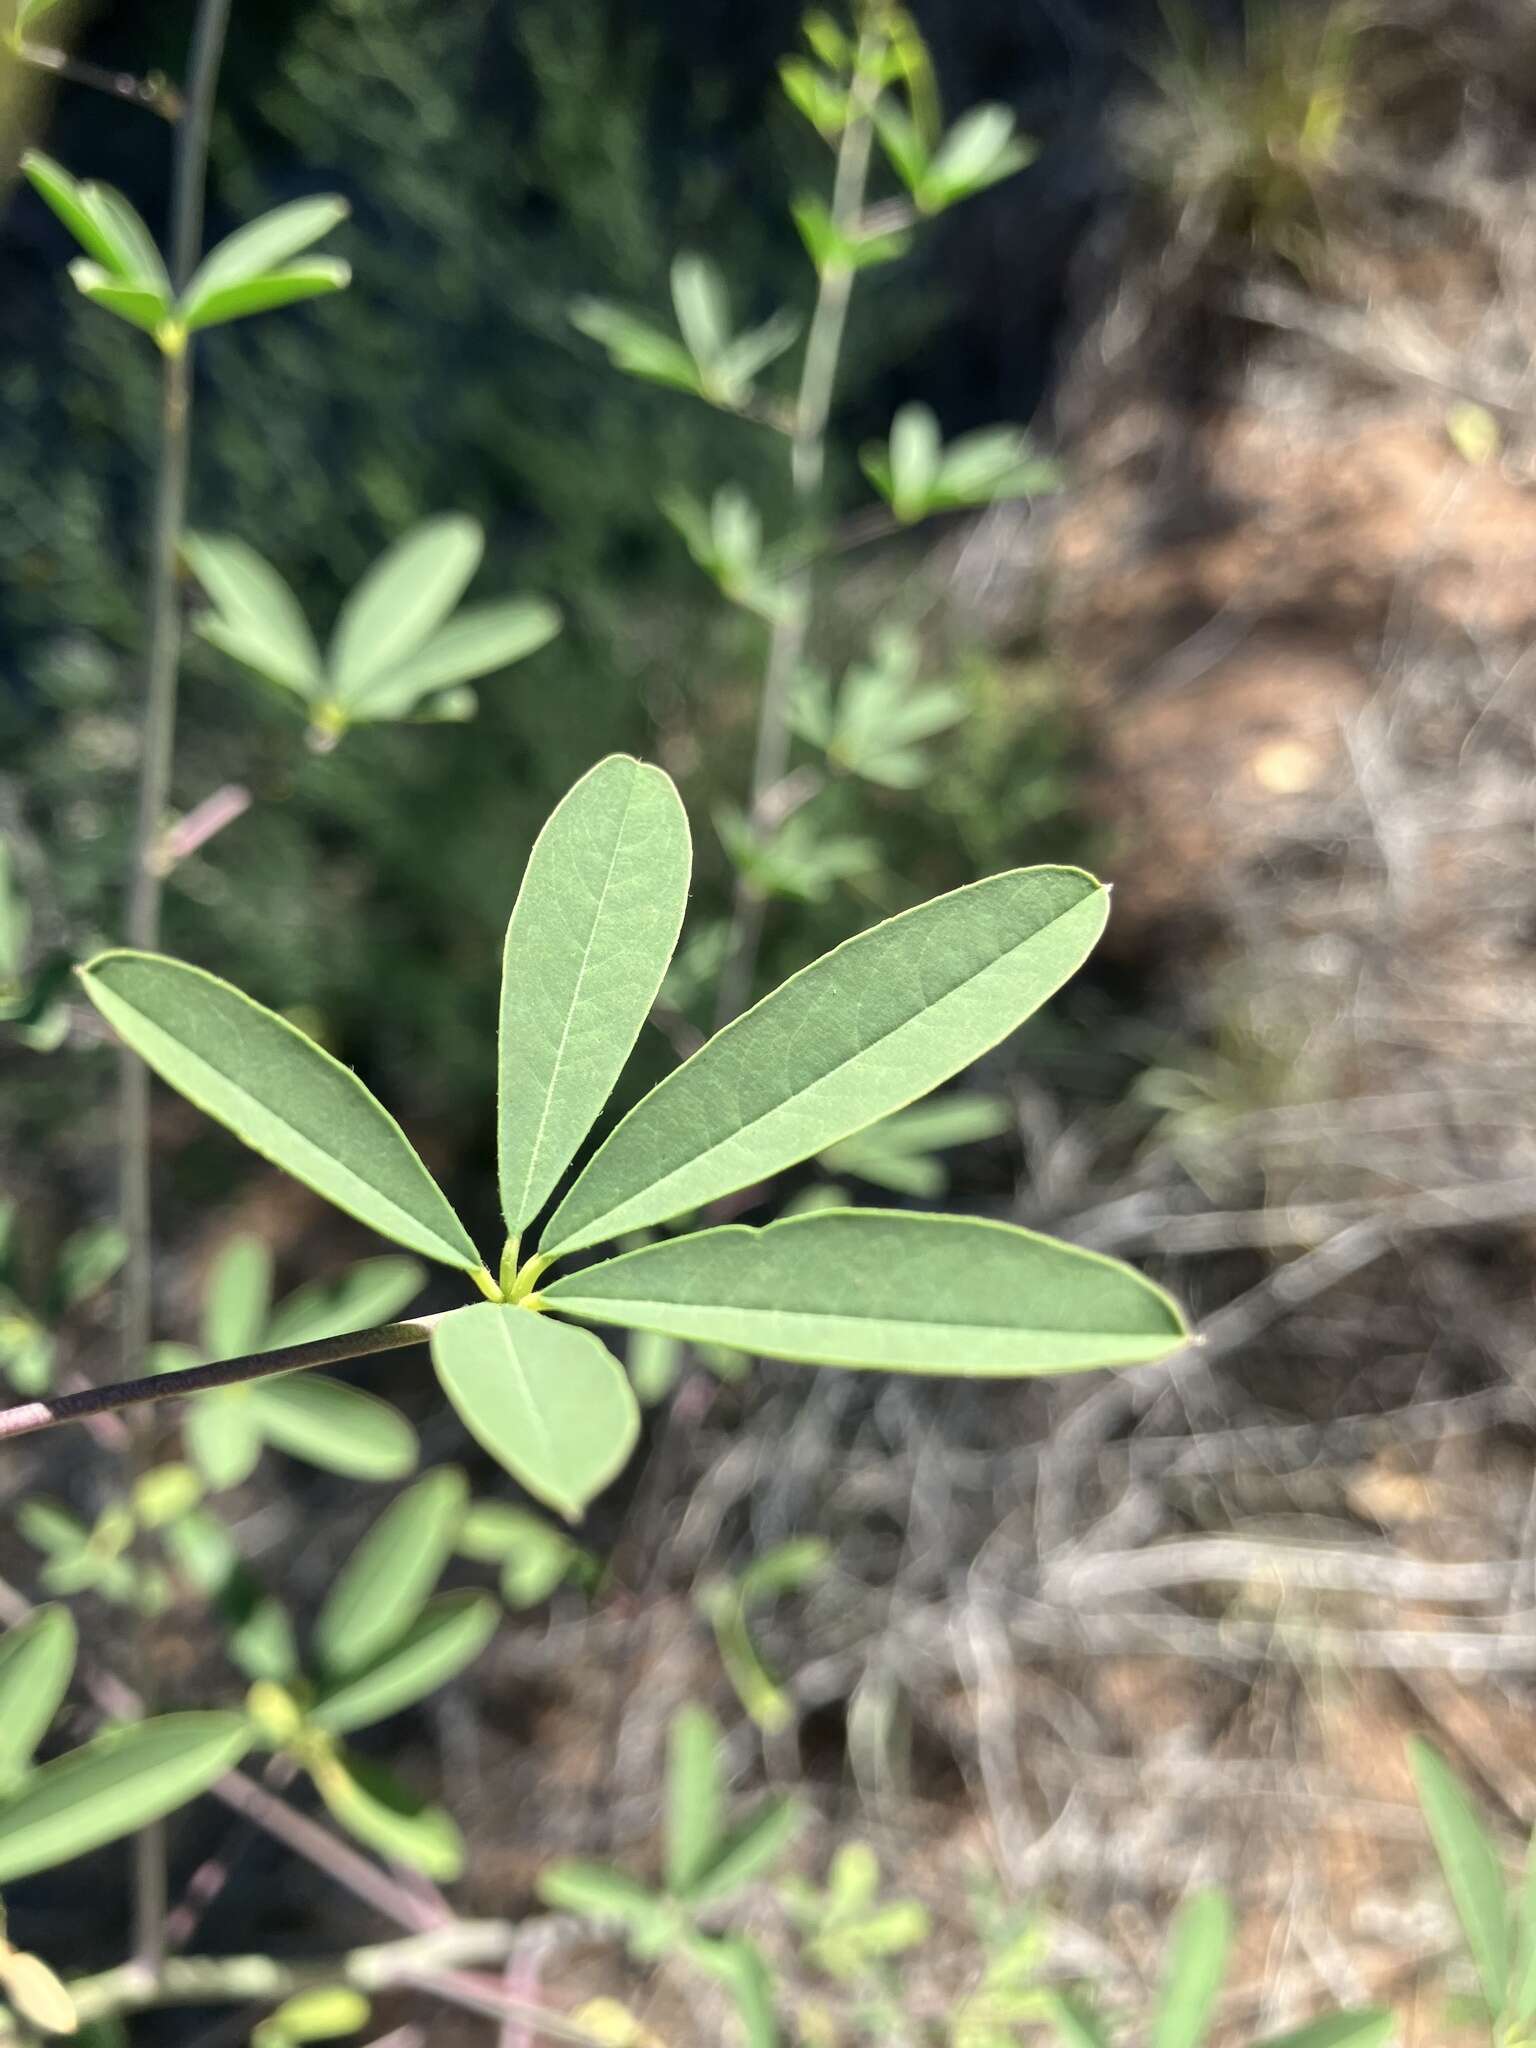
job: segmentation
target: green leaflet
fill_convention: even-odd
[[[301,1372],[255,1382],[248,1391],[262,1439],[280,1450],[342,1476],[378,1482],[401,1478],[414,1470],[419,1452],[415,1432],[404,1418],[386,1402],[362,1390],[317,1373]]]
[[[35,1749],[63,1700],[75,1664],[76,1628],[67,1608],[50,1604],[36,1609],[25,1621],[0,1636],[0,1789],[8,1788],[29,1766]]]
[[[1180,1312],[1168,1296],[1124,1265],[1009,1225],[976,1219],[878,1210],[820,1210],[756,1229],[730,1226],[652,1244],[555,1281],[538,1298],[553,1311],[814,1364],[991,1376],[1006,1376],[1144,1363],[1164,1356],[1188,1340]]]
[[[461,1592],[439,1596],[427,1603],[410,1627],[369,1665],[352,1673],[322,1693],[309,1717],[314,1725],[333,1733],[344,1733],[385,1718],[446,1685],[479,1654],[494,1633],[498,1618],[497,1604],[489,1595]]]
[[[469,1492],[462,1473],[453,1467],[441,1467],[426,1474],[386,1509],[338,1576],[315,1622],[314,1645],[324,1667],[333,1675],[349,1674],[375,1660],[415,1623],[452,1553]]]
[[[285,1020],[211,974],[162,955],[121,950],[102,953],[78,971],[87,994],[118,1035],[171,1085],[262,1155],[361,1221],[417,1252],[474,1273],[483,1263],[458,1218],[395,1122],[353,1073]]]
[[[0,1885],[63,1862],[134,1831],[195,1798],[238,1762],[252,1743],[252,1733],[244,1717],[234,1713],[174,1713],[115,1730],[37,1770],[14,1797],[0,1806]]]
[[[1417,1739],[1410,1744],[1410,1756],[1421,1806],[1459,1919],[1479,1975],[1490,2013],[1502,2015],[1507,1998],[1510,1965],[1508,1911],[1500,1862],[1461,1784],[1438,1754],[1427,1744]]]
[[[263,1436],[249,1387],[237,1386],[200,1395],[187,1404],[182,1421],[186,1452],[211,1489],[219,1492],[243,1483],[253,1472],[260,1458]]]
[[[538,599],[523,597],[464,607],[420,644],[412,654],[371,681],[347,708],[353,721],[401,717],[426,694],[477,679],[523,659],[549,642],[560,629],[561,615],[555,606]]]
[[[678,793],[662,770],[613,754],[584,776],[556,808],[535,842],[506,934],[500,1009],[498,1138],[501,1196],[508,1232],[518,1237],[541,1208],[613,1089],[663,980],[682,924],[691,867],[690,834]]]
[[[468,1431],[537,1498],[573,1522],[622,1469],[638,1437],[639,1415],[634,1395],[618,1363],[595,1337],[517,1307],[483,1303],[459,1310],[434,1327],[431,1352],[438,1378]]]
[[[346,709],[363,697],[373,683],[415,653],[454,608],[478,566],[483,549],[483,531],[474,519],[461,515],[445,515],[422,522],[375,562],[343,604],[329,648],[329,666],[336,700]]]
[[[577,1179],[545,1231],[542,1250],[554,1257],[683,1213],[804,1159],[927,1093],[1009,1034],[1077,969],[1103,930],[1108,892],[1080,869],[1038,868],[1013,871],[939,897],[850,940],[798,974],[719,1034],[664,1081],[621,1122]]]
[[[721,1766],[722,1734],[712,1714],[702,1707],[692,1703],[676,1712],[669,1727],[666,1790],[666,1888],[674,1897],[687,1897],[708,1869],[719,1848],[725,1829],[725,1790]]]
[[[263,1239],[242,1232],[227,1240],[211,1268],[206,1288],[203,1321],[203,1341],[209,1360],[216,1361],[240,1357],[260,1347],[271,1303],[272,1253]]]
[[[351,209],[345,200],[333,194],[293,201],[276,208],[232,233],[202,260],[184,292],[180,308],[189,325],[201,324],[197,316],[215,295],[249,283],[283,265],[346,219]]]
[[[1224,1896],[1214,1890],[1191,1895],[1175,1917],[1157,2012],[1150,2034],[1150,2048],[1201,2048],[1224,1975],[1231,1936],[1231,1910]]]
[[[218,610],[198,621],[198,631],[213,644],[306,699],[318,693],[322,678],[321,658],[308,622],[289,585],[256,550],[232,536],[187,534],[181,544],[182,556]]]

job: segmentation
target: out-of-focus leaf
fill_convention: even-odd
[[[251,1746],[251,1731],[241,1714],[208,1712],[170,1714],[115,1730],[35,1771],[14,1796],[0,1805],[0,1883],[7,1883],[71,1859],[136,1830],[188,1803],[234,1766]]]
[[[316,1726],[342,1734],[390,1716],[449,1683],[479,1655],[494,1633],[499,1615],[495,1601],[482,1593],[452,1593],[430,1600],[410,1628],[367,1666],[353,1672],[321,1693],[309,1717]]]
[[[402,662],[380,674],[348,702],[348,716],[357,722],[401,717],[428,695],[482,677],[521,661],[547,644],[559,632],[562,618],[556,607],[542,600],[525,597],[463,607]]]
[[[1191,1895],[1176,1915],[1170,1936],[1169,1952],[1150,2035],[1150,2048],[1199,2048],[1206,2035],[1225,1973],[1231,1937],[1231,1912],[1226,1898],[1216,1891]]]
[[[411,1866],[437,1882],[451,1882],[463,1873],[464,1843],[455,1821],[443,1809],[418,1801],[383,1768],[350,1756],[331,1758],[313,1770],[314,1781],[330,1813],[346,1829],[383,1856]]]
[[[75,1625],[67,1608],[46,1604],[0,1637],[0,1788],[7,1788],[23,1775],[65,1696],[74,1667],[77,1643]]]
[[[276,1306],[267,1325],[266,1342],[274,1348],[310,1343],[394,1320],[421,1291],[427,1275],[416,1260],[392,1255],[358,1262],[335,1278],[303,1285]]]
[[[1465,1791],[1443,1760],[1429,1745],[1416,1739],[1410,1746],[1410,1757],[1421,1806],[1459,1919],[1480,1978],[1489,2009],[1496,2016],[1503,2012],[1508,1992],[1510,1959],[1507,1906],[1500,1862]]]
[[[334,695],[344,709],[363,700],[372,685],[415,654],[443,624],[465,590],[481,560],[485,536],[477,521],[463,515],[444,515],[421,522],[375,562],[344,603],[329,648],[329,668]]]
[[[240,1233],[228,1239],[215,1261],[206,1282],[203,1330],[204,1346],[211,1361],[227,1360],[253,1352],[261,1346],[271,1299],[272,1255],[267,1243],[252,1234]]]
[[[187,1455],[213,1491],[223,1491],[243,1483],[254,1471],[261,1454],[262,1432],[249,1386],[238,1386],[198,1395],[187,1404],[183,1417],[183,1436]]]
[[[37,1955],[11,1950],[0,1953],[0,1989],[15,2013],[32,2027],[44,2033],[70,2035],[77,2033],[79,2021],[69,1992],[54,1972]]]
[[[218,610],[197,620],[198,632],[236,659],[305,699],[314,697],[321,686],[323,672],[319,650],[305,616],[289,585],[256,550],[230,535],[187,534],[180,545],[183,558]]]
[[[393,1407],[376,1396],[320,1374],[306,1371],[254,1382],[249,1392],[258,1427],[266,1441],[289,1455],[340,1475],[364,1480],[383,1481],[404,1477],[416,1467],[419,1446],[413,1428]]]
[[[189,325],[195,325],[197,312],[211,297],[264,276],[316,242],[347,218],[350,211],[347,201],[334,194],[296,200],[280,206],[232,233],[214,248],[198,266],[181,300],[181,310]]]
[[[701,1706],[687,1705],[675,1714],[669,1728],[666,1788],[666,1886],[675,1897],[689,1896],[718,1852],[724,1829],[724,1784],[721,1766],[722,1734],[713,1716]]]
[[[327,1672],[336,1678],[358,1672],[398,1642],[417,1620],[451,1555],[468,1495],[463,1473],[454,1467],[441,1467],[426,1474],[387,1508],[344,1566],[322,1606],[314,1627],[314,1645]]]

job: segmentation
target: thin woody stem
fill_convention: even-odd
[[[264,1351],[229,1360],[19,1404],[0,1411],[0,1439],[17,1437],[96,1415],[197,1394],[266,1377],[337,1364],[345,1360],[387,1352],[427,1341],[442,1315],[431,1315],[308,1343]]]

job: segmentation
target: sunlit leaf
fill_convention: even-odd
[[[8,1787],[23,1774],[65,1696],[74,1666],[77,1643],[75,1625],[67,1608],[49,1604],[37,1609],[24,1621],[0,1636],[0,1787]]]
[[[544,1233],[542,1249],[553,1257],[675,1216],[770,1176],[922,1096],[1011,1033],[1081,965],[1103,929],[1109,900],[1103,887],[1080,869],[1040,868],[1013,871],[937,898],[852,939],[792,978],[719,1034],[664,1081],[622,1121],[579,1176]]]
[[[315,1622],[314,1645],[327,1672],[338,1677],[369,1665],[401,1637],[418,1618],[452,1553],[468,1495],[463,1474],[455,1467],[443,1467],[427,1473],[385,1510],[346,1562],[330,1590]]]
[[[560,1313],[811,1364],[1003,1377],[1151,1362],[1188,1342],[1188,1330],[1171,1298],[1125,1265],[1013,1226],[966,1217],[868,1209],[815,1211],[760,1228],[728,1226],[660,1241],[549,1283],[539,1299]]]
[[[181,307],[190,324],[196,324],[193,316],[214,293],[251,281],[281,265],[317,241],[346,219],[350,211],[347,201],[334,194],[296,200],[277,207],[228,236],[202,259],[183,295]]]
[[[524,1309],[483,1303],[455,1312],[433,1329],[432,1354],[438,1377],[468,1431],[537,1498],[573,1522],[623,1468],[638,1436],[639,1417],[634,1395],[618,1363],[596,1338]]]
[[[170,1714],[112,1731],[38,1769],[12,1798],[0,1805],[0,1885],[51,1867],[137,1830],[195,1798],[239,1762],[253,1739],[243,1715],[208,1712]]]
[[[534,845],[506,934],[500,1007],[498,1136],[501,1196],[508,1232],[518,1237],[541,1208],[609,1096],[657,995],[677,940],[687,899],[692,854],[686,816],[671,780],[660,770],[614,754],[589,771],[555,809]]]
[[[78,972],[88,995],[118,1035],[170,1084],[258,1152],[358,1219],[418,1252],[473,1273],[482,1262],[458,1219],[397,1125],[353,1073],[285,1020],[207,972],[160,955],[117,950],[99,955]]]

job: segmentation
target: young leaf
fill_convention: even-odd
[[[251,1744],[252,1732],[243,1716],[231,1713],[174,1713],[116,1729],[38,1769],[0,1809],[0,1885],[74,1858],[137,1830],[195,1798],[239,1762]]]
[[[401,717],[426,695],[481,677],[518,662],[548,643],[560,631],[561,615],[553,605],[532,598],[518,598],[463,608],[403,661],[368,683],[348,705],[348,716],[357,723]]]
[[[653,1331],[637,1331],[627,1348],[627,1364],[630,1379],[638,1400],[645,1407],[655,1406],[670,1393],[682,1371],[683,1352],[676,1340]]]
[[[68,268],[71,280],[84,297],[144,331],[155,335],[171,312],[168,298],[151,286],[118,281],[100,266],[84,258],[72,260]]]
[[[197,325],[196,314],[205,301],[216,292],[249,282],[281,265],[323,237],[350,214],[348,203],[334,194],[293,201],[276,208],[228,236],[202,260],[183,295],[180,310],[189,325]]]
[[[665,1875],[668,1892],[680,1898],[689,1896],[718,1853],[724,1831],[725,1792],[721,1768],[722,1733],[713,1716],[703,1707],[689,1704],[674,1715],[669,1728],[666,1785],[666,1844]]]
[[[460,1530],[457,1545],[460,1554],[480,1562],[501,1565],[500,1589],[507,1605],[516,1609],[530,1607],[547,1598],[565,1580],[582,1554],[571,1540],[528,1511],[499,1502],[480,1502],[469,1509]]]
[[[568,316],[573,326],[606,349],[613,367],[627,374],[702,396],[700,372],[688,350],[677,340],[641,318],[601,300],[585,298],[572,304]]]
[[[1111,2048],[1110,2036],[1094,2013],[1072,1993],[1047,1989],[1043,1994],[1046,2011],[1054,2025],[1061,2048]]]
[[[862,1366],[885,1372],[950,1372],[996,1378],[1148,1363],[1186,1344],[1188,1332],[1170,1297],[1125,1265],[1007,1224],[873,1208],[825,1208],[758,1229],[734,1225],[647,1245],[543,1287],[540,1301],[562,1315],[644,1329],[814,1366]]]
[[[206,1287],[203,1338],[209,1360],[218,1361],[241,1356],[259,1348],[265,1331],[271,1295],[272,1255],[264,1240],[241,1232],[228,1240],[213,1265]]]
[[[1103,930],[1109,897],[1101,885],[1078,869],[1038,868],[1013,871],[941,896],[846,942],[766,997],[664,1080],[622,1121],[579,1176],[543,1234],[542,1250],[554,1257],[677,1215],[777,1172],[926,1094],[1008,1035],[1077,969]]]
[[[639,1415],[634,1396],[618,1363],[597,1339],[521,1308],[484,1303],[455,1312],[433,1329],[432,1356],[438,1378],[468,1431],[532,1494],[573,1523],[623,1467],[638,1437]]]
[[[17,2015],[40,2032],[71,2035],[79,2031],[79,2019],[69,1992],[54,1972],[35,1955],[8,1949],[0,1954],[0,1990]]]
[[[306,619],[289,585],[253,548],[231,536],[187,534],[180,545],[183,558],[218,610],[197,621],[202,636],[247,666],[307,699],[315,695],[323,680],[320,654]]]
[[[414,654],[448,617],[474,574],[483,553],[483,532],[477,521],[463,515],[447,515],[423,521],[379,558],[344,602],[330,645],[329,662],[333,692],[344,709],[362,698],[370,685]]]
[[[328,1758],[311,1770],[314,1781],[329,1811],[341,1825],[381,1855],[415,1868],[436,1882],[451,1882],[463,1873],[464,1845],[458,1826],[446,1812],[417,1800],[383,1768],[349,1756]]]
[[[346,289],[351,280],[350,266],[338,259],[316,256],[299,260],[243,282],[225,286],[207,293],[195,309],[186,314],[184,323],[188,330],[201,330]]]
[[[99,1292],[120,1270],[127,1255],[127,1239],[118,1224],[105,1222],[82,1226],[65,1241],[48,1288],[48,1307],[60,1316]]]
[[[407,1476],[416,1466],[419,1446],[413,1428],[393,1407],[376,1396],[320,1374],[307,1371],[254,1382],[247,1392],[263,1439],[289,1455],[342,1476],[371,1481],[389,1481]]]
[[[977,106],[954,124],[937,149],[915,195],[924,211],[937,211],[1027,167],[1034,157],[1034,146],[1017,137],[1014,112],[999,104]]]
[[[112,188],[77,180],[39,150],[26,150],[21,159],[21,168],[31,184],[94,262],[120,283],[145,287],[169,303],[170,282],[146,227],[125,198]]]
[[[753,1941],[741,1936],[709,1937],[695,1935],[687,1942],[686,1951],[690,1959],[726,1986],[741,2022],[747,2048],[778,2048],[779,2036],[775,2018],[772,1979],[761,1952]]]
[[[303,2044],[346,2037],[361,2031],[370,2016],[370,2002],[359,1992],[346,1985],[324,1985],[301,1991],[281,2003],[263,2025],[273,2027],[272,2044]],[[252,2048],[265,2048],[265,2044],[253,2035]]]
[[[468,1496],[463,1474],[452,1466],[428,1472],[386,1510],[343,1568],[320,1610],[314,1629],[314,1646],[327,1672],[337,1677],[360,1670],[395,1643],[415,1623],[451,1556]]]
[[[928,1199],[941,1195],[948,1185],[948,1170],[933,1154],[943,1150],[997,1136],[1009,1128],[1013,1118],[1007,1104],[997,1098],[958,1091],[898,1113],[822,1152],[819,1163],[831,1174],[859,1178],[901,1194]]]
[[[118,1035],[171,1085],[260,1154],[360,1220],[417,1252],[472,1273],[483,1264],[463,1226],[394,1121],[354,1074],[285,1020],[212,975],[162,955],[112,950],[78,970],[87,994]]]
[[[1509,1945],[1505,1888],[1499,1861],[1463,1787],[1436,1751],[1417,1739],[1410,1744],[1410,1757],[1421,1806],[1459,1919],[1479,1975],[1490,2013],[1502,2015],[1508,1994]]]
[[[1392,2012],[1378,2009],[1364,2009],[1327,2015],[1279,2036],[1268,2037],[1253,2048],[1384,2048],[1396,2030],[1396,2017]]]
[[[212,1491],[222,1491],[243,1483],[255,1469],[261,1455],[262,1433],[249,1387],[240,1386],[201,1394],[188,1403],[183,1419],[183,1435],[187,1454]]]
[[[1170,1950],[1148,2048],[1201,2048],[1224,1975],[1231,1936],[1231,1912],[1224,1895],[1210,1890],[1188,1898],[1176,1916],[1170,1938]]]
[[[898,518],[907,524],[921,519],[928,508],[930,496],[939,475],[942,457],[942,443],[937,420],[929,406],[910,402],[897,412],[890,431],[891,504]]]
[[[541,1208],[609,1096],[660,988],[682,924],[692,855],[686,816],[671,780],[660,770],[614,754],[581,778],[552,814],[534,845],[506,934],[500,1012],[498,1139],[502,1207],[510,1235],[518,1237]]]
[[[267,1343],[278,1348],[315,1341],[394,1320],[420,1292],[425,1282],[425,1270],[412,1258],[386,1256],[358,1262],[332,1280],[305,1284],[277,1305],[267,1325]]]
[[[8,1788],[23,1775],[66,1694],[76,1655],[76,1629],[68,1609],[46,1604],[0,1637],[0,1788]]]
[[[344,1733],[386,1718],[447,1685],[479,1655],[495,1632],[499,1614],[494,1599],[484,1593],[461,1592],[442,1595],[428,1602],[410,1628],[370,1663],[322,1692],[309,1717],[314,1725],[333,1733]]]

